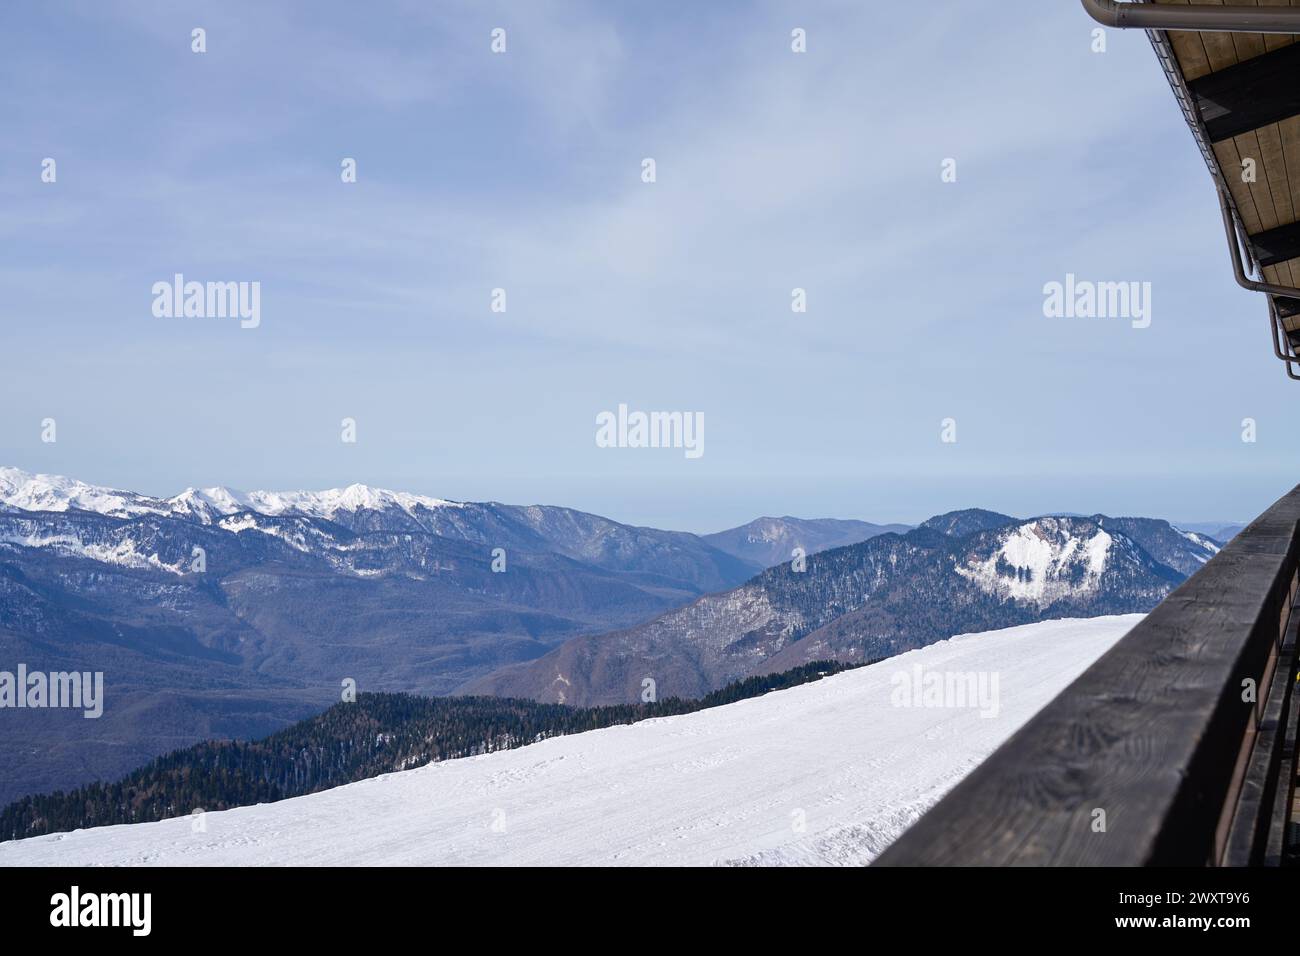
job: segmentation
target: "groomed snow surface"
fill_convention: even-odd
[[[959,637],[815,683],[710,710],[553,739],[515,750],[439,763],[273,804],[206,813],[201,829],[188,817],[154,823],[100,828],[0,844],[0,865],[587,865],[866,864],[905,828],[1140,620],[1141,614],[1048,622]],[[970,705],[902,706],[902,675],[981,675],[986,694],[997,684],[997,716],[989,716],[988,698]]]

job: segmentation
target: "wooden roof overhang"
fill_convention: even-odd
[[[1300,271],[1300,46],[1297,35],[1236,32],[1147,31],[1217,185],[1231,231],[1230,242],[1239,243],[1245,270],[1277,290],[1268,294],[1275,353],[1293,360],[1286,367],[1293,378],[1300,378]],[[1300,6],[1300,0],[1197,0],[1189,5],[1239,7]],[[1189,6],[1188,0],[1154,0],[1161,6]]]

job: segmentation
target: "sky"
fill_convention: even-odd
[[[321,489],[357,482],[461,500],[564,504],[634,523],[707,533],[765,514],[910,522],[973,505],[1024,516],[1055,511],[1146,515],[1188,521],[1249,520],[1300,479],[1287,412],[1300,395],[1271,354],[1264,300],[1234,285],[1212,183],[1144,33],[1105,31],[1105,52],[1094,52],[1094,24],[1074,1],[928,2],[885,17],[864,2],[637,3],[459,0],[337,2],[52,2],[6,6],[0,47],[0,463],[163,496],[194,486]],[[599,447],[596,416],[619,407],[703,416],[703,455],[672,448]],[[1067,278],[1150,284],[1150,320],[1044,316],[1044,286]],[[261,320],[154,315],[154,283],[259,282]],[[806,312],[792,311],[792,289],[805,289]],[[343,159],[356,160],[356,182],[343,182]],[[193,52],[193,29],[204,29],[206,52]],[[42,181],[44,159],[55,159],[56,181]]]

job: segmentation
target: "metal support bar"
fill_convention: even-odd
[[[1292,363],[1300,364],[1300,355],[1291,343],[1277,305],[1276,298],[1300,299],[1300,289],[1249,279],[1242,253],[1243,247],[1251,269],[1263,277],[1263,269],[1257,261],[1244,228],[1240,229],[1224,174],[1215,155],[1203,117],[1174,54],[1167,31],[1252,32],[1277,32],[1300,35],[1300,7],[1278,7],[1157,4],[1144,2],[1118,3],[1113,0],[1081,0],[1086,12],[1096,20],[1108,26],[1145,29],[1215,183],[1238,284],[1251,291],[1267,294],[1275,357],[1286,362],[1289,379],[1300,380]]]
[[[1265,293],[1268,297],[1268,305],[1275,357],[1287,363],[1287,374],[1291,379],[1300,381],[1300,375],[1296,374],[1292,364],[1300,362],[1300,358],[1283,350],[1283,342],[1289,352],[1291,347],[1282,319],[1277,309],[1275,297],[1300,299],[1300,289],[1250,279],[1246,274],[1236,221],[1231,210],[1229,198],[1221,188],[1218,192],[1226,236],[1229,245],[1235,279],[1246,290]]]
[[[1200,151],[1217,186],[1224,181],[1223,174],[1195,102],[1195,98],[1188,87],[1166,32],[1154,30],[1147,32],[1148,37]]]
[[[1300,358],[1285,353],[1282,348],[1282,342],[1286,343],[1288,351],[1294,353],[1280,315],[1278,313],[1274,297],[1269,297],[1268,302],[1270,321],[1275,357],[1284,361],[1287,366],[1286,371],[1290,379],[1300,381],[1300,374],[1295,373],[1292,362],[1300,361]]]
[[[1300,289],[1250,279],[1246,273],[1236,221],[1231,209],[1229,195],[1220,187],[1218,194],[1226,235],[1228,240],[1235,278],[1239,285],[1250,291],[1260,292],[1290,298],[1300,298]]]
[[[1149,29],[1181,31],[1300,34],[1300,8],[1263,6],[1209,6],[1161,5],[1146,3],[1118,2],[1114,0],[1082,0],[1083,7],[1092,18],[1106,26],[1122,29]]]

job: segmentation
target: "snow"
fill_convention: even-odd
[[[237,534],[249,530],[260,530],[253,515],[244,513],[234,516],[222,518],[217,524],[221,529]]]
[[[1210,539],[1197,533],[1186,531],[1175,527],[1174,530],[1188,540],[1206,550],[1208,554],[1203,556],[1198,554],[1194,556],[1202,563],[1207,563],[1208,559],[1219,552],[1222,549]]]
[[[1088,562],[1088,575],[1092,578],[1098,578],[1105,571],[1109,552],[1114,539],[1104,530],[1100,530],[1088,540],[1084,546]]]
[[[1020,525],[1009,533],[1001,547],[985,561],[956,566],[957,573],[973,581],[987,593],[1046,604],[1065,596],[1089,592],[1096,589],[1101,574],[1105,571],[1113,539],[1106,531],[1100,529],[1087,540],[1072,535],[1063,540],[1043,529],[1039,520]],[[1071,584],[1066,573],[1070,566],[1082,560],[1085,574],[1078,583]],[[1021,572],[1014,576],[998,574],[1001,562]]]
[[[75,509],[127,520],[144,516],[176,517],[236,533],[251,531],[277,537],[301,552],[310,552],[313,546],[302,528],[283,527],[278,523],[259,523],[257,517],[302,517],[335,519],[340,512],[401,510],[423,524],[418,510],[465,506],[461,503],[356,484],[322,492],[241,492],[222,487],[190,488],[171,498],[157,498],[94,486],[62,476],[28,473],[11,467],[0,467],[0,510],[7,508],[37,512],[66,512]],[[66,554],[134,568],[150,568],[183,574],[182,564],[168,565],[155,554],[144,553],[139,545],[128,539],[110,547],[61,536],[10,536],[0,540],[0,544],[34,548],[50,548]],[[349,569],[360,576],[377,576],[380,572]]]
[[[180,515],[192,515],[204,523],[211,523],[213,518],[237,513],[249,509],[248,503],[240,493],[221,487],[202,489],[188,488],[179,495],[167,500],[172,513]]]
[[[124,517],[158,511],[158,506],[151,507],[146,503],[152,500],[132,493],[94,486],[63,476],[28,473],[12,467],[0,467],[0,503],[26,511],[66,511],[72,508],[113,516]]]
[[[204,814],[201,828],[188,817],[156,823],[100,828],[0,844],[0,865],[201,865],[516,864],[567,865],[865,864],[1142,618],[1140,614],[1047,622],[959,637],[801,687],[697,713],[543,741],[524,748],[425,766],[274,804]],[[996,675],[999,700],[994,718],[975,707],[895,706],[898,676],[919,669],[927,673]]]
[[[456,505],[456,503],[425,496],[374,488],[358,483],[345,488],[316,492],[301,491],[281,492],[254,491],[244,494],[234,493],[242,503],[243,508],[267,515],[301,514],[316,517],[331,518],[340,511],[355,512],[361,510],[384,510],[394,507],[410,513],[417,507],[432,509]]]
[[[156,553],[144,554],[139,551],[135,542],[129,539],[122,540],[113,546],[83,542],[78,538],[66,535],[30,535],[24,536],[9,535],[0,538],[0,543],[15,545],[27,548],[47,548],[60,553],[125,567],[157,569],[179,575],[183,573],[181,564],[168,564],[162,561]]]
[[[162,499],[90,485],[67,477],[30,473],[9,467],[0,467],[0,504],[28,511],[66,511],[76,509],[117,517],[134,517],[151,514],[195,517],[208,524],[213,516],[220,517],[247,511],[273,516],[292,514],[331,518],[340,511],[381,510],[396,507],[410,514],[418,508],[464,507],[461,503],[420,495],[374,488],[360,484],[318,492],[302,491],[275,492],[263,491],[242,492],[222,487],[200,489],[190,488],[171,498]]]

